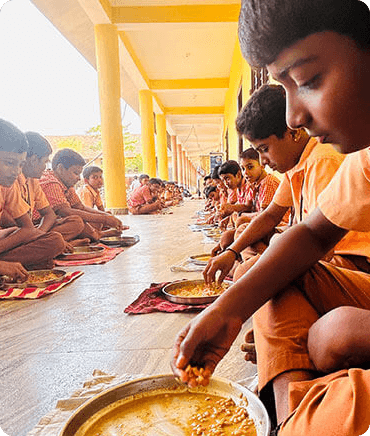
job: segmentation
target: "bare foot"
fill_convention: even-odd
[[[245,341],[246,342],[241,345],[241,350],[246,353],[245,356],[245,360],[255,364],[257,363],[257,357],[254,340],[254,335],[253,328],[252,328],[247,331],[247,332],[245,336]]]

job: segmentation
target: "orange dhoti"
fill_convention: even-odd
[[[352,306],[370,310],[370,274],[359,271],[353,263],[345,257],[336,256],[329,262],[321,261],[316,264],[289,287],[270,300],[253,315],[253,322],[258,364],[259,386],[260,391],[277,376],[287,371],[302,370],[317,371],[310,359],[307,346],[308,331],[314,322],[323,315],[333,309],[342,306]],[[295,409],[303,397],[302,402],[291,419],[283,428],[281,435],[305,434],[305,436],[321,434],[330,435],[359,435],[364,433],[370,424],[370,371],[363,371],[363,375],[357,377],[358,383],[354,383],[350,376],[351,372],[360,370],[351,370],[338,381],[331,381],[344,372],[342,372],[307,382],[290,383],[291,412]],[[362,406],[356,403],[357,387],[360,392],[367,390],[368,397],[363,404],[368,423],[363,433],[354,433],[361,415],[354,420],[353,409]],[[353,432],[325,430],[324,421],[329,428],[334,428],[333,417],[329,418],[330,412],[337,419],[335,423],[340,427],[345,420],[345,425],[352,428],[349,421],[353,421]],[[331,398],[334,391],[339,396],[326,412],[324,407],[329,404],[325,397]],[[302,427],[297,431],[298,419]],[[345,396],[338,390],[344,388]],[[311,421],[317,423],[316,427],[311,425]],[[310,427],[309,433],[304,426]],[[304,396],[308,390],[310,396]],[[368,385],[361,385],[364,380]],[[315,419],[311,418],[315,411]],[[292,432],[287,431],[294,428]]]

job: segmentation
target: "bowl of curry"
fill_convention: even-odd
[[[172,374],[155,376],[138,379],[115,386],[101,393],[84,403],[69,419],[58,436],[194,436],[202,434],[204,436],[218,435],[229,436],[268,436],[270,431],[270,424],[268,415],[263,405],[256,395],[243,386],[219,377],[212,377],[208,386],[199,386],[195,388],[189,388],[175,379]]]

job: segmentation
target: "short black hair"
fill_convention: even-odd
[[[236,161],[232,160],[228,160],[221,165],[219,169],[219,175],[224,174],[231,174],[235,176],[236,176],[239,171],[241,171],[241,169],[239,165]]]
[[[211,178],[216,180],[220,179],[219,174],[219,169],[221,165],[216,165],[213,170],[211,174]]]
[[[150,178],[149,180],[149,184],[157,184],[161,186],[163,186],[163,183],[161,179],[157,178]]]
[[[359,0],[242,0],[239,21],[239,40],[242,53],[249,64],[256,67],[261,67],[271,64],[283,50],[312,34],[327,31],[331,31],[351,37],[360,48],[368,48],[370,44],[370,18],[368,6]]]
[[[102,173],[103,171],[100,167],[96,166],[88,166],[83,169],[82,175],[84,179],[89,179],[90,176],[95,173]]]
[[[65,169],[69,169],[70,167],[74,165],[78,165],[83,167],[86,163],[83,157],[78,153],[73,150],[68,148],[64,148],[64,149],[59,150],[54,156],[52,160],[52,169],[55,171],[58,165],[61,164]]]
[[[38,133],[30,131],[25,133],[29,146],[27,152],[27,157],[32,157],[30,156],[35,155],[40,158],[50,155],[53,151],[51,146],[47,139]]]
[[[217,190],[218,189],[214,186],[209,186],[205,188],[204,193],[204,195],[206,196],[207,200],[212,192],[216,192]]]
[[[24,133],[19,130],[16,126],[6,120],[0,119],[0,151],[4,151],[18,153],[25,153],[28,149],[28,142],[26,137]]]
[[[237,132],[252,141],[254,140],[265,139],[275,134],[280,140],[288,129],[286,121],[286,97],[284,88],[280,85],[264,85],[254,92],[246,104],[239,113],[236,119],[236,128]]]
[[[209,179],[211,179],[211,174],[210,176],[209,174],[204,177],[204,182]]]
[[[147,178],[149,179],[149,175],[145,174],[141,174],[139,177],[139,181],[140,180]]]
[[[257,151],[253,148],[252,147],[243,151],[240,155],[240,159],[248,159],[255,160],[259,162],[259,155]]]

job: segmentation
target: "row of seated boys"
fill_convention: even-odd
[[[239,114],[236,121],[236,127],[240,135],[245,136],[259,154],[262,164],[267,165],[284,175],[282,180],[267,208],[253,218],[249,223],[240,225],[232,238],[222,240],[213,250],[213,256],[204,272],[205,280],[214,281],[219,271],[219,281],[231,273],[237,282],[258,260],[267,247],[277,236],[277,227],[290,209],[296,211],[291,224],[301,223],[317,206],[319,194],[324,190],[340,167],[345,156],[339,153],[329,144],[323,144],[312,138],[302,129],[293,130],[288,127],[285,120],[286,106],[286,95],[281,85],[265,85],[253,94],[249,101]],[[367,250],[370,240],[370,233],[350,231],[323,259],[332,265],[370,273],[370,268],[367,260]],[[259,389],[263,397],[270,379],[262,358],[257,356],[254,344],[254,330],[250,330],[246,335],[242,349],[246,353],[245,358],[255,363],[259,362]],[[266,330],[266,313],[262,309],[254,315],[253,324],[259,330]],[[261,356],[271,352],[263,347],[271,348],[271,343],[267,342],[260,349]],[[318,287],[318,277],[313,280],[312,287]],[[206,188],[206,192],[214,192],[214,188]],[[260,115],[256,120],[256,111]],[[302,328],[302,338],[305,333]],[[307,281],[306,288],[310,285]]]
[[[129,212],[134,215],[145,214],[151,214],[160,212],[164,208],[179,204],[183,198],[183,188],[180,187],[174,182],[163,181],[158,178],[151,178],[146,174],[141,174],[138,178],[138,186],[134,187],[128,198],[128,204]]]
[[[5,274],[15,280],[24,280],[27,276],[27,270],[54,267],[53,259],[66,250],[73,251],[73,245],[99,240],[102,236],[117,235],[125,228],[119,219],[105,212],[84,205],[75,192],[74,185],[78,182],[85,162],[82,156],[70,149],[59,150],[53,157],[50,170],[45,170],[52,151],[51,146],[45,138],[34,132],[23,133],[9,121],[0,120],[0,211],[1,215],[0,244],[0,274]]]
[[[221,165],[215,167],[211,175],[205,178],[205,185],[204,193],[207,200],[206,209],[213,211],[207,223],[217,223],[224,232],[220,242],[213,251],[214,255],[229,246],[234,239],[235,233],[239,234],[241,228],[242,228],[269,206],[279,185],[279,179],[272,174],[268,174],[259,160],[258,152],[251,147],[240,154],[240,164],[233,160],[226,161]],[[282,217],[280,225],[284,228],[289,222],[290,210]]]

